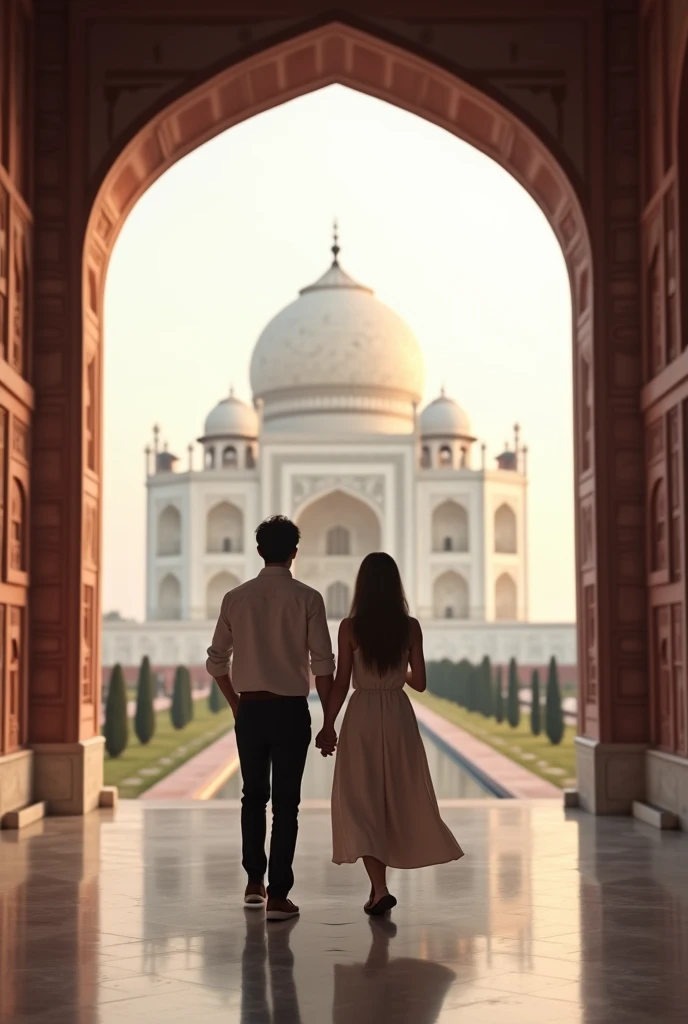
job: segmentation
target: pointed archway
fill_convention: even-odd
[[[642,561],[624,558],[622,548],[631,532],[641,550],[644,518],[637,429],[639,424],[633,348],[637,330],[637,268],[632,256],[636,186],[626,188],[629,142],[612,117],[615,103],[623,113],[624,89],[609,88],[611,134],[605,144],[610,172],[595,171],[592,193],[580,185],[562,155],[517,113],[455,68],[412,51],[411,45],[332,21],[278,42],[256,45],[250,56],[213,71],[142,122],[132,137],[115,139],[87,207],[84,190],[55,162],[56,140],[52,119],[38,123],[37,205],[41,212],[41,257],[35,282],[37,331],[36,354],[38,398],[34,432],[41,442],[31,513],[40,525],[32,537],[34,624],[42,642],[32,650],[31,695],[31,741],[71,744],[74,758],[89,759],[89,771],[97,771],[97,743],[100,566],[102,313],[105,273],[117,234],[136,200],[175,161],[227,128],[287,100],[335,82],[380,98],[433,122],[500,162],[536,200],[557,236],[567,264],[572,288],[578,557],[577,581],[581,628],[581,730],[589,742],[580,750],[594,776],[600,744],[643,743],[647,738],[647,693],[637,682],[646,669],[642,645],[632,646],[646,621],[636,593],[645,585]],[[85,226],[81,267],[62,258],[53,222],[67,196],[71,221]],[[44,92],[59,97],[52,84],[65,71],[47,39],[38,50]],[[62,532],[70,573],[64,578],[54,572],[54,531]],[[614,689],[616,650],[625,649],[624,671],[634,687]],[[97,786],[91,785],[61,807],[91,805]],[[61,275],[58,283],[51,255],[55,250]],[[53,651],[60,649],[62,659],[56,672]],[[624,201],[611,204],[616,189]],[[604,336],[609,352],[595,341]],[[593,244],[601,259],[593,265]]]

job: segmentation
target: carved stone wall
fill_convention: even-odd
[[[35,395],[31,383],[31,317],[33,217],[28,204],[31,187],[31,92],[32,12],[30,3],[12,0],[0,8],[0,137],[0,756],[17,753],[26,744],[28,724],[26,605],[29,580],[29,539],[31,418]],[[4,785],[0,778],[0,798]]]
[[[642,419],[638,408],[641,382],[639,230],[637,220],[640,157],[638,107],[637,5],[634,0],[611,0],[606,5],[603,28],[605,45],[604,102],[593,122],[592,165],[598,169],[593,182],[594,223],[598,234],[595,273],[598,298],[594,321],[595,341],[593,359],[593,446],[594,513],[590,505],[589,472],[581,466],[581,499],[585,510],[579,521],[579,547],[585,563],[579,597],[582,643],[583,682],[581,732],[605,743],[637,744],[649,741],[644,536],[644,465]],[[582,394],[578,429],[588,429],[588,398]],[[597,664],[593,664],[595,638],[597,642]]]
[[[647,610],[650,638],[651,682],[649,727],[651,744],[668,753],[688,756],[688,706],[685,665],[686,607],[686,463],[688,456],[688,350],[688,196],[684,179],[688,163],[688,76],[686,70],[686,36],[688,13],[685,3],[651,1],[643,5],[641,35],[644,41],[642,92],[643,170],[642,190],[643,376],[642,403],[644,413],[647,466],[645,497],[647,512]]]
[[[479,2],[463,3],[457,16],[455,3],[439,4],[434,14],[424,10],[422,20],[410,10],[405,17],[390,17],[376,11],[385,4],[366,3],[364,19],[357,3],[335,5],[341,13],[350,6],[352,23],[371,30],[438,61],[459,67],[526,119],[566,155],[581,176],[586,174],[585,95],[589,56],[586,40],[587,21],[579,4],[576,17],[546,18],[536,4],[521,3],[518,13],[506,2],[503,13],[517,17],[485,17]],[[196,87],[203,78],[286,35],[304,32],[323,19],[317,12],[309,21],[295,15],[293,3],[280,4],[253,4],[243,12],[238,4],[224,5],[224,19],[203,20],[202,4],[194,5],[195,19],[182,27],[177,19],[157,12],[131,32],[131,22],[116,12],[126,4],[108,3],[112,16],[106,19],[95,16],[87,20],[89,69],[88,108],[88,171],[95,176],[107,169],[119,141],[184,92]]]
[[[82,700],[80,664],[81,636],[79,621],[83,564],[81,503],[82,497],[81,452],[83,391],[78,368],[88,339],[82,337],[78,303],[81,286],[80,245],[74,226],[79,214],[70,201],[70,175],[78,156],[71,148],[69,63],[68,59],[69,5],[61,0],[47,0],[36,5],[36,247],[35,264],[36,284],[34,362],[37,396],[34,437],[32,544],[31,655],[31,707],[30,739],[35,743],[73,742],[95,734],[96,721],[93,704],[82,725]]]

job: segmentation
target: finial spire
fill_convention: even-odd
[[[233,399],[235,395],[235,391],[233,383],[230,383],[229,392],[229,397]]]
[[[338,256],[340,251],[340,247],[338,243],[339,236],[338,231],[338,222],[336,218],[333,221],[333,244],[331,248],[333,255],[333,266],[338,266]]]

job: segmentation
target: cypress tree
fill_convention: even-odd
[[[485,713],[485,696],[483,690],[483,664],[481,660],[474,668],[475,676],[475,710],[484,716]]]
[[[472,712],[476,712],[480,710],[480,680],[479,667],[469,663],[468,686],[468,696],[469,694],[468,710]]]
[[[504,705],[503,690],[502,667],[500,665],[495,672],[494,706],[494,715],[497,722],[501,724],[504,720]]]
[[[493,706],[492,677],[492,670],[490,656],[485,656],[482,660],[479,672],[480,678],[480,710],[485,717],[492,717],[494,711]]]
[[[463,708],[468,708],[468,674],[471,668],[464,656],[457,667],[457,703]]]
[[[540,683],[539,673],[536,668],[532,673],[531,686],[531,710],[530,714],[531,726],[531,731],[534,736],[540,735],[542,729],[541,724],[541,706]]]
[[[512,657],[509,663],[508,690],[507,703],[507,720],[512,728],[516,728],[520,722],[520,708],[519,695],[518,676],[516,660]]]
[[[217,680],[213,678],[208,699],[209,710],[214,714],[220,712],[226,705],[226,701],[217,683]]]
[[[194,706],[191,675],[189,670],[186,666],[184,669],[184,693],[186,712],[186,724],[193,720],[194,716]]]
[[[451,667],[449,671],[449,687],[450,699],[457,704],[459,703],[460,687],[460,673],[459,664],[454,661],[450,662]]]
[[[426,661],[426,679],[428,692],[435,694],[435,683],[436,679],[435,674],[435,667],[436,663],[433,661]]]
[[[443,658],[438,665],[438,686],[437,695],[443,699],[447,700],[451,699],[451,688],[452,664],[449,659]]]
[[[149,657],[144,655],[139,671],[137,687],[137,699],[134,723],[135,731],[140,743],[146,744],[154,737],[156,722],[154,707],[154,684]]]
[[[466,659],[464,666],[464,678],[465,706],[466,710],[470,711],[473,710],[473,699],[474,695],[473,676],[473,665]]]
[[[428,677],[428,687],[435,696],[440,696],[441,674],[440,661],[433,661],[431,674]]]
[[[564,735],[565,727],[556,660],[553,656],[550,660],[549,667],[546,694],[545,725],[546,733],[552,744],[556,745],[560,743]]]
[[[127,695],[123,671],[119,663],[114,666],[110,679],[106,708],[104,731],[106,749],[110,757],[116,758],[126,749],[128,742],[128,731]]]
[[[179,730],[183,729],[188,722],[187,715],[188,711],[185,694],[184,667],[179,665],[175,671],[173,693],[170,709],[171,720],[174,728]]]

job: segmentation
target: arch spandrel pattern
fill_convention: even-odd
[[[589,262],[587,233],[580,205],[571,183],[541,140],[508,110],[454,74],[406,50],[347,25],[336,22],[303,34],[232,66],[175,101],[158,114],[126,145],[106,174],[91,211],[87,239],[102,253],[108,254],[130,209],[155,179],[186,154],[233,125],[298,96],[337,82],[397,105],[448,130],[495,159],[520,181],[542,208],[568,257],[574,256],[577,263]]]

